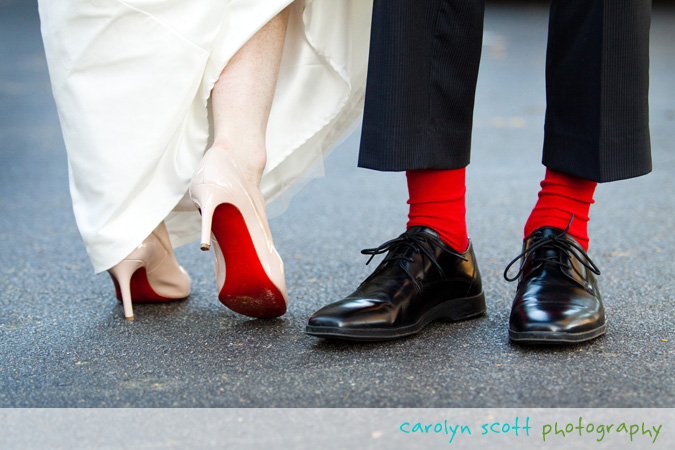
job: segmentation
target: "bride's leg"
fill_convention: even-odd
[[[288,299],[282,260],[274,247],[265,212],[264,200],[259,187],[266,162],[265,134],[277,80],[289,14],[288,8],[271,20],[246,43],[228,63],[211,92],[215,130],[214,145],[206,153],[196,170],[190,188],[190,195],[202,214],[202,227],[201,248],[207,250],[214,245],[216,278],[220,301],[234,311],[248,316],[262,318],[278,317],[286,312]]]
[[[212,91],[212,100],[214,124],[214,147],[226,149],[239,165],[248,181],[258,185],[266,163],[265,133],[276,85],[286,32],[290,7],[287,7],[264,26],[233,56],[221,74]]]

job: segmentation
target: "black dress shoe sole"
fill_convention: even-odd
[[[449,301],[437,306],[426,313],[414,324],[393,328],[358,328],[336,327],[306,326],[306,334],[322,338],[355,341],[379,341],[400,338],[416,334],[433,321],[438,320],[452,322],[473,318],[483,315],[486,311],[485,295],[482,293],[476,296]]]
[[[606,333],[606,324],[600,327],[590,331],[579,333],[555,332],[520,332],[509,330],[509,339],[514,342],[526,345],[571,345],[580,343],[594,339]]]

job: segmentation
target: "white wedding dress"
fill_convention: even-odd
[[[39,0],[43,37],[51,80],[68,155],[71,194],[76,221],[96,272],[106,271],[124,258],[164,219],[175,247],[199,237],[199,214],[185,196],[193,173],[209,144],[211,129],[208,100],[211,90],[227,62],[252,35],[289,4],[293,3],[278,83],[268,127],[268,161],[261,187],[268,202],[278,197],[322,159],[324,154],[361,114],[365,86],[372,0],[66,0]]]

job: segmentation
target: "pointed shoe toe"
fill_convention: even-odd
[[[380,339],[377,335],[392,329],[396,314],[392,310],[393,306],[390,302],[383,300],[360,298],[347,298],[321,308],[310,317],[306,330],[307,334],[325,337],[331,337],[360,340]]]

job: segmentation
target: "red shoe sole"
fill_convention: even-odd
[[[283,315],[287,308],[286,303],[281,292],[269,278],[263,268],[259,259],[245,222],[238,208],[231,204],[221,204],[215,209],[212,224],[212,232],[223,254],[226,266],[226,278],[224,284],[219,293],[219,300],[230,309],[238,313],[255,318],[271,318]]]
[[[134,303],[170,302],[171,301],[181,300],[188,297],[180,298],[169,298],[161,296],[154,291],[149,283],[145,267],[142,267],[134,272],[130,280],[130,291],[133,304]],[[116,278],[111,275],[115,288],[117,298],[121,303],[122,297],[120,287]]]

